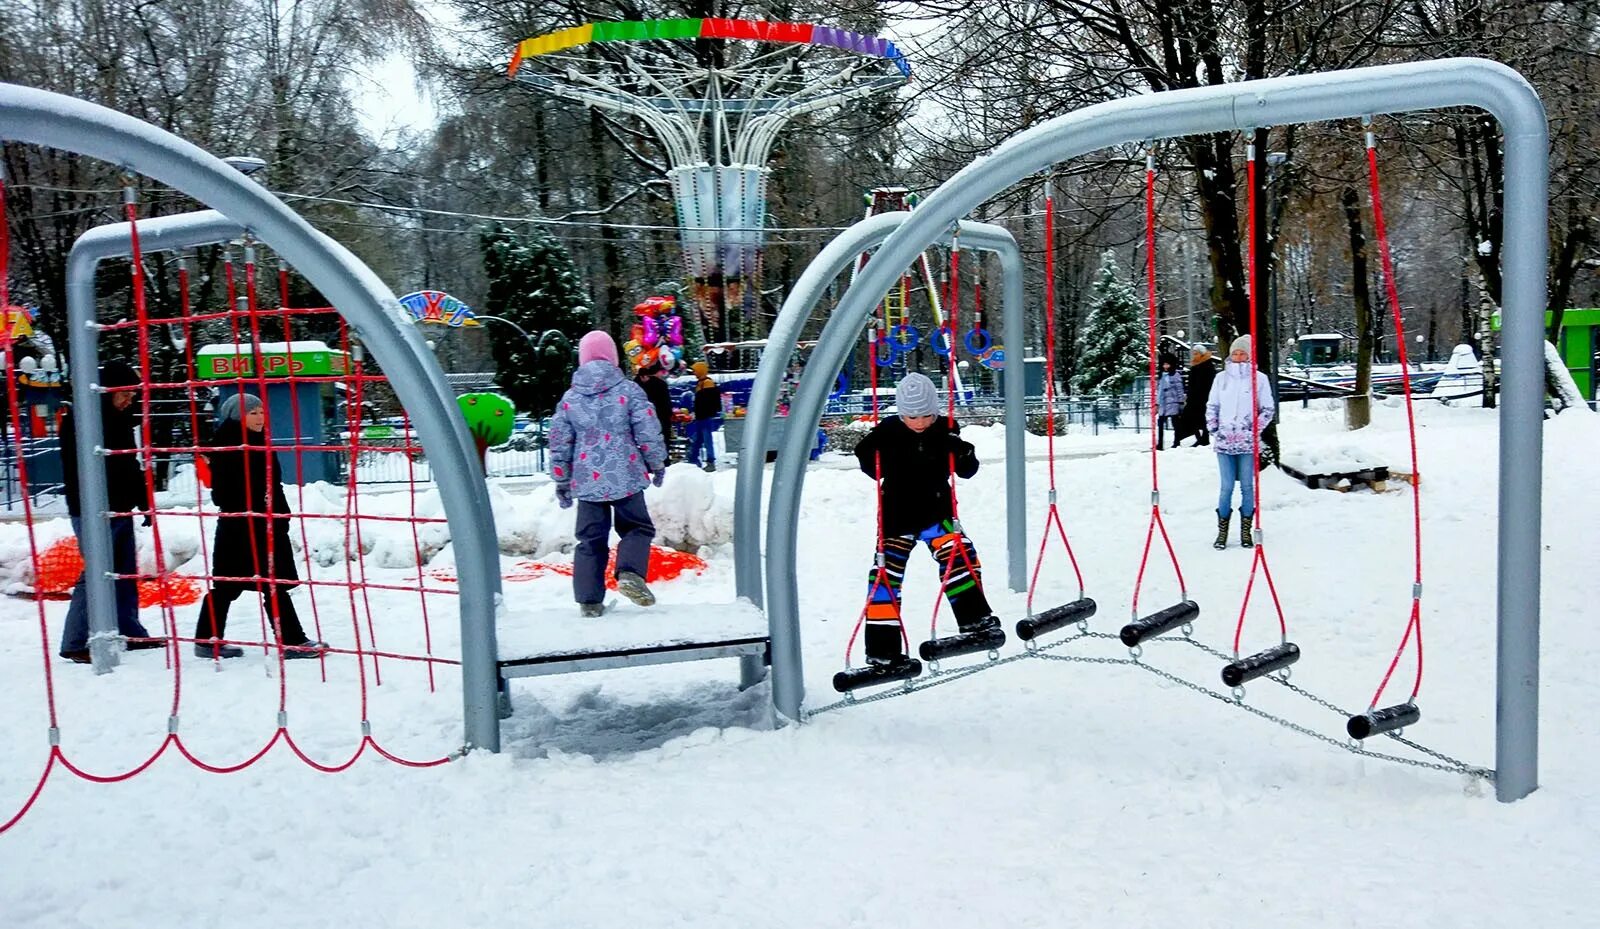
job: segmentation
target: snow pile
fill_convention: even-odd
[[[1329,474],[1361,471],[1398,463],[1385,461],[1382,455],[1376,453],[1365,445],[1335,436],[1285,436],[1281,457],[1282,465],[1304,474]]]
[[[1460,776],[1346,753],[1342,717],[1269,682],[1251,683],[1244,710],[1125,665],[1019,660],[906,697],[861,704],[771,732],[765,686],[738,692],[736,661],[720,660],[511,681],[502,752],[415,771],[366,753],[347,773],[326,776],[297,761],[280,741],[260,762],[226,777],[203,773],[170,753],[131,781],[107,787],[54,771],[32,811],[0,839],[0,909],[7,929],[175,926],[446,926],[495,924],[520,911],[529,925],[598,929],[657,925],[811,927],[1054,926],[1078,912],[1105,926],[1368,926],[1404,921],[1426,929],[1593,925],[1593,887],[1563,877],[1594,855],[1599,690],[1592,534],[1600,509],[1585,463],[1600,457],[1596,418],[1560,416],[1545,425],[1540,791],[1509,807],[1464,791]],[[294,743],[319,763],[339,765],[357,749],[365,718],[384,749],[412,758],[441,757],[461,744],[460,669],[382,659],[381,686],[348,654],[278,667],[255,650],[212,671],[181,652],[181,695],[160,652],[130,652],[110,676],[58,661],[52,665],[62,753],[92,773],[115,774],[142,764],[177,721],[185,745],[209,763],[238,764],[275,736],[281,687]],[[1393,655],[1411,606],[1411,487],[1378,496],[1317,493],[1271,470],[1261,475],[1274,578],[1302,657],[1293,682],[1345,708],[1364,706]],[[1421,721],[1406,736],[1474,764],[1494,757],[1496,410],[1419,406],[1428,648]],[[825,704],[863,597],[875,532],[869,481],[853,469],[808,470],[796,559],[807,706]],[[1062,515],[1100,613],[1092,628],[1113,634],[1127,612],[1150,516],[1148,435],[1060,441]],[[1236,546],[1215,552],[1216,460],[1209,448],[1161,453],[1162,511],[1200,613],[1195,638],[1227,648],[1255,555]],[[8,686],[0,730],[0,820],[28,799],[50,757],[37,604],[0,599],[0,678]],[[453,596],[430,596],[431,645],[412,589],[372,589],[360,624],[386,652],[458,654]],[[1004,585],[1004,466],[994,455],[959,489],[967,527],[987,568],[986,592],[1009,628],[1026,603]],[[668,637],[716,624],[733,591],[726,546],[702,575],[656,585],[664,609],[637,615],[649,636]],[[650,500],[662,522],[712,518],[732,476],[673,472]],[[555,573],[506,586],[511,611],[557,609],[574,636],[614,630],[571,618],[571,580]],[[1286,445],[1348,442],[1336,404],[1284,407]],[[1218,660],[1176,636],[1150,643],[1145,662],[1217,688]],[[912,648],[927,634],[939,572],[919,549],[903,586]],[[1408,446],[1403,408],[1379,404],[1361,441],[1393,462]],[[553,540],[572,523],[545,490],[494,504],[528,508],[527,536]],[[1271,601],[1258,582],[1246,619],[1245,649],[1278,643]],[[318,592],[325,638],[346,647],[355,636],[345,595]],[[1075,597],[1078,584],[1053,543],[1038,588],[1045,604]],[[1029,441],[1030,564],[1037,549],[1047,470]],[[1127,658],[1115,641],[1081,639],[1051,654],[1092,659]],[[1142,580],[1149,601],[1178,594],[1162,552]],[[1332,745],[1248,712],[1258,708],[1330,737]],[[1401,700],[1414,672],[1409,651],[1388,691]],[[372,569],[375,581],[415,585],[416,571]],[[52,647],[67,604],[42,604]],[[404,495],[371,494],[361,504],[410,510]],[[255,633],[257,606],[240,601],[237,628]],[[205,883],[152,878],[191,871],[204,861]],[[0,551],[16,549],[15,527],[0,527]],[[928,888],[963,888],[924,907]],[[343,564],[315,570],[342,579]]]

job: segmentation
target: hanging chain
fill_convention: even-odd
[[[1393,732],[1383,734],[1389,739],[1435,760],[1431,762],[1371,750],[1352,740],[1342,740],[1253,706],[1236,697],[1194,682],[1135,657],[1119,658],[1051,653],[1056,649],[1084,639],[1118,640],[1118,636],[1101,632],[1080,632],[1054,642],[986,663],[935,675],[923,682],[911,681],[902,686],[863,697],[848,697],[802,713],[803,721],[837,710],[893,699],[965,678],[1027,658],[1098,665],[1130,665],[1138,667],[1170,682],[1298,733],[1355,755],[1424,769],[1461,774],[1473,779],[1494,782],[1497,774],[1493,769],[1476,766],[1426,747]],[[1282,678],[1268,675],[1268,680],[1320,707],[1344,717],[1351,715],[1347,710]],[[1152,643],[1186,644],[1222,661],[1233,661],[1232,655],[1191,638],[1155,638]]]

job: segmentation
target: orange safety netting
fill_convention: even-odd
[[[652,546],[646,581],[650,583],[673,580],[688,572],[698,575],[706,569],[707,563],[695,554],[657,546]],[[570,577],[574,571],[571,563],[549,563],[523,560],[517,562],[503,576],[503,580],[513,582],[529,581],[553,575]],[[428,569],[428,575],[436,579],[453,583],[458,579],[452,570],[443,568]],[[614,575],[616,553],[613,548],[607,570],[607,587],[614,590],[617,586]]]
[[[71,591],[84,570],[84,561],[75,538],[68,537],[58,540],[40,555],[33,596],[49,599],[64,599],[70,597]],[[143,578],[138,583],[140,609],[169,603],[173,605],[191,605],[201,598],[201,586],[194,579],[172,574],[165,579],[164,586],[161,578]]]

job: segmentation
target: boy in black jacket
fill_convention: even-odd
[[[956,476],[970,479],[980,467],[972,445],[959,438],[958,430],[937,414],[938,401],[934,384],[924,374],[910,373],[895,391],[898,415],[881,421],[855,448],[863,472],[882,481],[883,549],[878,554],[886,575],[881,582],[876,566],[869,577],[870,600],[866,612],[865,647],[868,663],[884,666],[905,660],[900,625],[900,590],[909,557],[919,540],[926,543],[938,563],[945,592],[963,634],[999,627],[981,587],[980,565],[974,546],[954,520],[950,481],[952,454]]]

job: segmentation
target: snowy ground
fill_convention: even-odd
[[[1129,666],[1023,660],[903,698],[858,706],[772,731],[763,689],[739,694],[732,660],[517,681],[504,753],[416,771],[367,754],[345,774],[319,775],[280,746],[241,774],[204,774],[171,753],[132,781],[102,787],[56,771],[32,812],[0,840],[0,923],[8,927],[289,926],[1166,926],[1590,926],[1600,897],[1580,866],[1595,859],[1600,792],[1589,766],[1600,759],[1597,580],[1589,537],[1600,515],[1587,471],[1600,454],[1596,418],[1565,416],[1546,427],[1541,790],[1514,806],[1470,794],[1466,777],[1360,758]],[[1365,704],[1399,638],[1410,602],[1409,488],[1382,495],[1312,491],[1270,472],[1264,488],[1271,565],[1304,657],[1293,680],[1346,708]],[[1475,765],[1492,763],[1495,414],[1425,405],[1422,420],[1428,665],[1415,739]],[[807,479],[800,564],[809,704],[824,705],[859,603],[874,529],[867,480],[843,468],[815,466]],[[1072,460],[1060,470],[1064,514],[1106,631],[1124,621],[1148,511],[1148,458],[1127,435],[1065,439]],[[108,774],[138,765],[163,739],[175,688],[159,652],[138,652],[112,676],[54,661],[63,748],[74,764]],[[1216,470],[1209,449],[1162,453],[1164,510],[1201,615],[1196,635],[1226,648],[1250,563],[1244,550],[1212,551]],[[210,763],[239,762],[264,745],[275,729],[280,681],[258,652],[215,671],[191,658],[181,663],[180,729],[189,748]],[[0,822],[28,796],[48,756],[37,614],[31,602],[1,601]],[[373,734],[386,749],[414,759],[447,754],[460,740],[458,675],[441,667],[433,693],[421,665],[386,660],[370,693]],[[361,690],[353,658],[288,667],[289,731],[313,759],[339,763],[358,745]],[[963,513],[990,570],[989,590],[1008,626],[1024,612],[1022,598],[1003,591],[1003,477],[998,430],[974,435],[987,467],[962,488]],[[711,545],[706,574],[660,586],[662,601],[713,611],[732,598],[730,547]],[[379,646],[420,653],[424,629],[415,591],[372,595]],[[1249,703],[1341,738],[1342,719],[1265,683],[1250,686]],[[1288,407],[1287,442],[1343,444],[1338,411]],[[526,531],[548,543],[561,519],[540,489],[499,502]],[[1382,404],[1361,444],[1398,464],[1406,446],[1400,409]],[[1157,644],[1147,660],[1208,685],[1219,663],[1182,644]],[[906,585],[913,643],[925,633],[936,575],[921,555]],[[563,577],[507,584],[518,605],[559,606],[571,598]],[[434,654],[456,654],[449,597],[429,597]],[[1246,650],[1276,641],[1275,618],[1257,591],[1248,619]],[[349,605],[319,594],[326,639],[351,643]],[[1052,548],[1041,605],[1076,594],[1063,558]],[[718,471],[700,513],[709,533],[735,476]],[[1041,439],[1029,446],[1031,496],[1042,506],[1045,478]],[[369,577],[403,583],[411,570],[368,554]],[[1147,603],[1176,598],[1170,574],[1156,561]],[[1123,658],[1115,643],[1091,640],[1055,652]],[[52,647],[65,604],[45,604]],[[1396,701],[1410,688],[1409,660],[1398,675]]]

